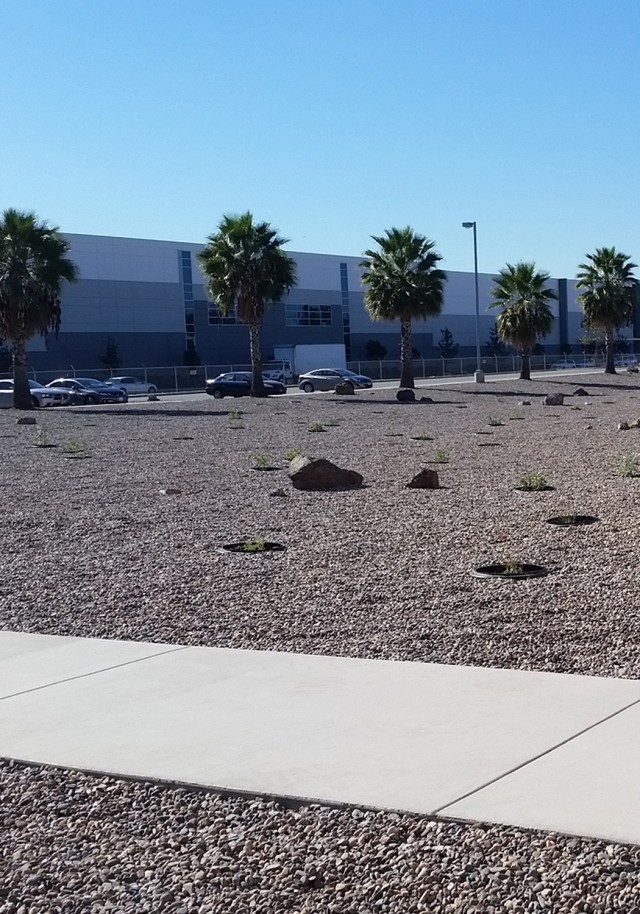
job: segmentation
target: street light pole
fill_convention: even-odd
[[[479,294],[478,271],[477,240],[477,225],[474,220],[473,222],[463,222],[461,227],[473,229],[474,259],[475,299],[475,325],[476,347],[476,370],[474,376],[475,383],[484,383],[484,374],[482,370],[480,344],[479,311]]]

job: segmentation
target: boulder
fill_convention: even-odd
[[[629,430],[630,428],[629,424],[625,421],[621,421],[623,422],[619,422],[617,427],[618,431],[622,431]]]
[[[279,488],[269,493],[270,498],[271,497],[288,497],[288,493],[282,488]]]
[[[16,420],[16,424],[21,425],[36,425],[37,423],[35,417],[31,416],[22,416]]]
[[[421,396],[420,398],[420,402],[431,403],[435,402],[434,401],[431,397],[425,396]]]
[[[640,427],[640,418],[635,419],[628,422],[628,428],[631,429],[639,429]]]
[[[352,384],[346,383],[338,383],[335,388],[335,394],[340,395],[355,395],[355,390]]]
[[[396,394],[396,399],[400,402],[415,402],[415,393],[413,389],[409,388],[400,388]]]
[[[439,488],[439,479],[437,471],[429,469],[423,469],[405,486],[409,488],[435,489]]]
[[[320,491],[360,487],[364,481],[362,475],[354,471],[341,468],[325,459],[312,459],[300,455],[291,462],[288,473],[292,483],[296,489],[311,491]]]
[[[630,366],[626,369],[628,373],[637,373],[640,371],[637,367],[631,366]]]
[[[574,390],[573,396],[584,397],[588,397],[589,395],[587,391],[583,388],[578,388],[575,392]]]
[[[564,402],[564,394],[560,393],[553,393],[545,396],[543,400],[543,405],[548,406],[563,406]]]
[[[531,401],[529,400],[520,400],[522,401],[518,401],[518,406],[529,406],[531,405]]]

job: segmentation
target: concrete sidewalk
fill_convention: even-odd
[[[637,759],[640,746],[640,682],[520,671],[98,640],[0,632],[0,756],[115,774],[196,784],[228,790],[413,811],[640,843],[640,784]]]

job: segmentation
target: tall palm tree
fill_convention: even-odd
[[[65,256],[71,247],[61,236],[58,229],[38,220],[36,214],[20,212],[14,209],[6,209],[0,220],[0,332],[11,345],[13,354],[14,406],[21,409],[32,409],[32,401],[28,381],[26,353],[26,342],[36,334],[46,335],[48,331],[58,332],[61,314],[60,302],[63,283],[75,281],[78,275],[76,266]]]
[[[281,249],[288,240],[280,237],[267,222],[255,223],[250,211],[238,216],[224,215],[216,233],[209,236],[207,244],[199,256],[202,271],[206,278],[208,291],[224,314],[234,307],[238,318],[249,326],[250,354],[252,369],[251,396],[266,396],[262,377],[259,326],[262,320],[266,303],[279,301],[296,283],[296,263]]]
[[[614,355],[616,330],[630,321],[632,316],[637,278],[632,274],[637,265],[624,253],[616,251],[615,247],[607,248],[596,248],[595,253],[586,255],[587,262],[579,265],[577,277],[577,287],[583,290],[579,297],[584,314],[585,323],[590,329],[603,331],[605,339],[605,373],[615,374]]]
[[[514,265],[508,263],[494,280],[492,292],[493,302],[491,308],[499,307],[503,309],[496,319],[497,331],[501,339],[515,346],[520,350],[522,359],[520,379],[530,380],[530,355],[540,337],[548,335],[552,328],[554,317],[548,303],[558,297],[547,285],[550,277],[548,273],[536,270],[535,263],[529,262],[520,262]]]
[[[443,259],[435,250],[435,243],[407,227],[402,229],[394,228],[386,230],[384,236],[371,236],[379,246],[379,250],[366,250],[360,265],[363,269],[362,281],[365,286],[365,306],[373,320],[400,320],[401,338],[401,370],[400,387],[414,388],[412,361],[411,328],[412,320],[439,316],[442,310],[444,285],[447,279],[446,274],[436,266]]]

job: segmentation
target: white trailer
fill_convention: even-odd
[[[274,346],[274,360],[286,361],[290,363],[295,378],[308,371],[321,368],[346,368],[346,355],[344,343],[329,343],[327,344],[300,344],[288,346]]]

